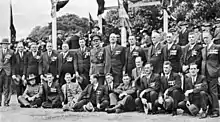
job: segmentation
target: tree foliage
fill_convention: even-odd
[[[74,33],[79,31],[83,32],[87,32],[89,29],[89,24],[88,18],[81,18],[78,16],[74,14],[67,14],[57,18],[57,30],[61,30],[65,32],[67,34]],[[29,36],[30,37],[35,40],[39,40],[47,37],[52,34],[52,24],[51,22],[46,26],[42,26],[44,27],[38,26],[34,27]]]

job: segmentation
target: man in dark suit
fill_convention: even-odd
[[[38,49],[37,44],[34,42],[32,42],[30,46],[30,49],[31,51],[27,53],[27,54],[24,58],[24,72],[22,78],[24,80],[26,79],[24,78],[30,74],[35,74],[33,75],[38,76],[41,74],[40,59],[41,54],[40,53],[37,49]],[[37,82],[41,82],[39,80],[39,77],[37,78]]]
[[[187,45],[189,41],[188,40],[188,36],[189,32],[187,28],[187,24],[188,23],[184,22],[180,25],[181,27],[181,31],[179,33],[179,40],[178,45],[183,46]]]
[[[98,74],[99,76],[99,80],[98,78],[99,83],[103,85],[104,83],[105,76],[104,75],[104,48],[102,48],[100,44],[101,42],[101,36],[99,35],[92,35],[91,40],[92,38],[92,43],[93,47],[90,51],[90,69],[89,73],[90,75],[94,74]]]
[[[201,66],[202,57],[201,52],[202,47],[198,44],[197,45],[197,40],[195,40],[195,36],[193,32],[190,32],[189,35],[189,43],[183,50],[183,52],[181,60],[182,66],[182,70],[184,73],[188,73],[189,67],[190,64],[192,63],[196,63],[198,66],[199,69]]]
[[[155,32],[153,33],[152,34],[152,39],[153,45],[150,46],[148,50],[147,61],[151,63],[152,64],[154,68],[153,70],[155,70],[152,72],[156,73],[160,73],[158,74],[162,73],[162,63],[163,65],[161,53],[162,47],[162,45],[160,41],[160,34],[159,34]]]
[[[168,111],[168,112],[172,111],[172,115],[174,116],[177,115],[177,111],[178,103],[184,99],[184,96],[181,89],[181,80],[179,74],[172,72],[172,68],[171,63],[170,61],[165,61],[163,65],[163,70],[164,74],[161,77],[161,89],[160,91],[158,100],[155,101],[155,105],[156,107],[160,107]],[[171,99],[172,103],[172,106],[166,106],[166,99]]]
[[[167,38],[167,42],[166,47],[165,45],[162,49],[162,59],[163,63],[165,61],[170,61],[171,63],[172,69],[173,69],[172,71],[177,73],[181,72],[182,67],[181,66],[180,60],[182,55],[182,50],[180,46],[174,43],[173,36],[173,34],[172,33],[168,33],[166,37]]]
[[[46,81],[43,81],[41,91],[40,91],[43,96],[43,100],[42,107],[45,108],[62,108],[62,104],[63,100],[64,97],[62,92],[61,89],[61,88],[57,80],[55,80],[53,75],[52,73],[48,73],[46,76]]]
[[[140,47],[136,46],[136,37],[134,36],[129,36],[128,41],[130,45],[130,46],[126,48],[125,57],[126,61],[125,59],[124,73],[125,75],[125,73],[129,75],[131,78],[132,73],[132,69],[135,68],[135,58],[139,56],[142,57],[143,61],[146,61],[145,54],[144,52]]]
[[[155,100],[157,100],[159,93],[161,84],[160,81],[160,75],[158,74],[153,73],[153,65],[151,63],[147,63],[144,67],[144,72],[141,73],[140,80],[140,84],[139,88],[137,92],[139,92],[139,93],[135,101],[136,105],[139,110],[139,111],[143,111],[143,104],[147,104],[152,106],[152,114],[155,114],[157,111],[157,107],[155,107]]]
[[[218,95],[217,87],[218,83],[218,80],[220,76],[220,47],[214,44],[213,42],[212,35],[209,33],[211,32],[203,32],[203,39],[207,46],[206,47],[202,49],[202,73],[207,79],[209,90],[209,94],[210,94],[212,99],[211,112],[211,117],[217,117],[219,116],[219,112]]]
[[[83,90],[89,83],[89,78],[90,62],[90,50],[87,46],[86,48],[86,43],[84,39],[80,39],[79,42],[80,48],[76,50],[75,57],[76,61],[75,65],[76,64],[75,68],[76,67],[75,71],[76,69],[76,76],[80,76],[78,75],[85,77],[85,80],[82,81],[85,81],[81,84],[80,84]]]
[[[98,83],[98,75],[94,75],[96,74],[90,76],[90,78],[91,84],[87,85],[87,86],[82,92],[78,99],[76,104],[74,105],[73,110],[77,111],[78,110],[82,109],[84,105],[85,105],[90,102],[91,102],[94,107],[95,107],[97,111],[102,111],[106,109],[109,104],[108,90],[105,86]]]
[[[26,52],[24,52],[24,46],[22,42],[19,42],[17,45],[17,49],[18,49],[16,53],[14,54],[13,63],[14,64],[15,64],[12,68],[12,78],[15,82],[16,86],[17,97],[23,94],[23,93],[25,89],[24,83],[22,79],[23,74],[24,70],[24,57],[26,56]]]
[[[187,105],[193,104],[194,105],[199,108],[198,109],[199,111],[201,107],[203,111],[200,118],[206,118],[207,116],[207,112],[208,99],[208,95],[207,90],[208,92],[208,87],[207,82],[205,76],[201,75],[198,74],[199,70],[197,67],[198,67],[198,65],[194,63],[191,63],[189,66],[189,71],[190,75],[188,78],[187,76],[185,77],[184,88],[185,96],[185,100],[179,103],[178,106],[184,110],[184,112],[190,113],[189,112],[188,108],[187,110]],[[199,112],[198,110],[197,112]]]
[[[134,86],[132,86],[131,78],[126,74],[124,75],[123,76],[123,83],[121,83],[116,89],[115,88],[113,93],[111,93],[110,102],[112,98],[113,99],[116,100],[116,105],[112,106],[110,107],[112,108],[107,108],[105,111],[108,113],[119,113],[125,111],[123,112],[127,112],[135,110],[135,100],[134,102],[135,92],[136,90]]]
[[[2,99],[2,93],[4,93],[4,106],[9,106],[9,104],[11,96],[10,90],[11,86],[11,70],[13,65],[12,60],[13,62],[13,51],[9,49],[9,44],[10,44],[8,39],[2,39],[1,43],[0,43],[2,47],[0,51],[0,105],[1,107]]]
[[[76,61],[74,54],[75,53],[70,52],[69,49],[69,45],[67,43],[63,43],[62,46],[62,51],[58,56],[58,69],[59,79],[59,83],[62,87],[63,83],[64,85],[65,83],[64,77],[66,73],[70,73],[71,75],[75,74],[76,64],[75,65]]]
[[[110,36],[109,42],[110,40],[110,45],[109,45],[105,47],[104,48],[104,60],[105,64],[104,73],[107,74],[105,73],[110,73],[112,74],[114,78],[114,82],[117,84],[119,84],[123,81],[121,81],[123,72],[123,68],[125,63],[125,48],[121,46],[116,44],[117,39],[116,34],[112,33]]]
[[[53,50],[51,49],[53,49],[52,44],[51,42],[47,42],[46,47],[46,49],[48,50],[41,55],[40,64],[41,69],[40,67],[41,71],[42,69],[41,73],[42,71],[41,78],[44,79],[45,79],[45,75],[48,73],[52,73],[53,75],[53,76],[57,77],[58,73],[58,56],[57,52],[56,52]]]

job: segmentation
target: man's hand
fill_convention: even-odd
[[[193,92],[193,89],[189,90],[187,90],[184,94],[185,96],[189,96],[189,94]]]
[[[189,106],[190,106],[190,102],[188,101],[186,101],[186,105]]]
[[[164,94],[165,99],[168,95],[168,88],[164,93]]]
[[[144,90],[140,93],[139,97],[142,98],[143,98],[143,96],[146,92],[146,90]]]
[[[16,79],[17,78],[16,75],[12,75],[12,79]]]
[[[23,75],[22,78],[22,80],[25,80],[25,75]]]
[[[164,101],[161,95],[158,99],[159,104],[163,104]]]
[[[146,104],[147,103],[147,99],[143,98],[141,98],[142,104]]]
[[[220,87],[220,77],[218,77],[218,84]]]
[[[79,73],[77,71],[75,74],[75,77],[79,77]]]
[[[121,99],[128,94],[126,92],[122,92],[119,96],[120,100]]]
[[[187,72],[185,71],[190,67],[187,65],[183,65],[182,68],[183,72]]]

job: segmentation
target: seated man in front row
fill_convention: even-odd
[[[97,110],[98,111],[102,111],[106,109],[109,104],[108,90],[105,86],[98,83],[98,80],[99,76],[95,74],[94,74],[90,76],[90,80],[91,84],[87,85],[87,86],[82,92],[73,108],[74,111],[81,111],[83,108],[86,111],[93,111]],[[87,108],[87,105],[90,104],[89,108]]]
[[[111,106],[111,108],[107,108],[106,111],[108,113],[119,113],[123,111],[131,111],[135,110],[135,103],[134,98],[136,94],[135,94],[136,92],[134,91],[136,91],[134,86],[132,86],[131,78],[126,74],[123,77],[123,83],[121,83],[116,89],[115,88],[111,94],[110,92],[110,101],[116,101],[115,106]],[[110,104],[112,104],[111,102]]]
[[[135,102],[140,113],[141,112],[144,110],[144,106],[142,105],[150,105],[145,107],[148,109],[152,108],[152,114],[154,114],[158,111],[157,110],[154,103],[158,98],[159,93],[161,84],[160,83],[160,75],[158,74],[153,73],[153,67],[151,63],[147,63],[144,67],[144,72],[141,73],[141,75],[140,80],[137,80],[137,82],[141,82],[138,84],[141,86],[138,86],[140,95],[138,95],[138,98],[136,98]],[[137,86],[137,83],[136,84]]]
[[[207,92],[208,88],[207,82],[205,76],[201,75],[198,75],[199,69],[198,70],[198,65],[194,63],[191,63],[189,67],[189,71],[190,75],[189,77],[185,77],[185,84],[184,82],[185,87],[184,92],[185,90],[185,100],[179,103],[178,106],[184,110],[184,113],[188,113],[193,115],[195,116],[197,115],[201,107],[203,112],[200,117],[201,118],[206,118],[207,116],[207,110],[208,100],[208,96]],[[192,108],[192,105],[196,107],[195,111],[190,110],[187,108]]]
[[[53,75],[51,74],[53,73],[48,73],[46,76],[46,81],[43,81],[42,86],[42,91],[44,103],[43,101],[42,106],[44,108],[62,108],[63,94],[61,90],[60,86],[57,80],[55,80]]]
[[[172,68],[171,63],[170,61],[165,61],[163,65],[163,70],[164,74],[161,77],[161,87],[162,85],[160,92],[158,100],[155,101],[155,104],[156,108],[159,107],[166,110],[166,112],[172,112],[173,117],[174,116],[177,115],[177,111],[178,103],[184,99],[184,95],[181,89],[181,79],[179,75],[179,74],[172,72]]]

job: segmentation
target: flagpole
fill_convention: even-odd
[[[11,22],[11,11],[12,1],[10,0],[9,3],[9,27],[8,25],[9,29],[8,27],[9,33],[9,37],[8,35],[9,39],[9,43],[11,43],[11,32],[10,28],[11,24],[10,26]]]
[[[98,18],[98,23],[100,28],[99,32],[100,30],[100,33],[103,33],[102,20],[102,15],[99,15]]]
[[[52,41],[53,49],[56,50],[57,50],[57,14],[56,9],[58,8],[56,8],[58,0],[55,0],[53,4],[54,4],[53,8],[54,6],[53,10],[54,9],[52,20]]]

